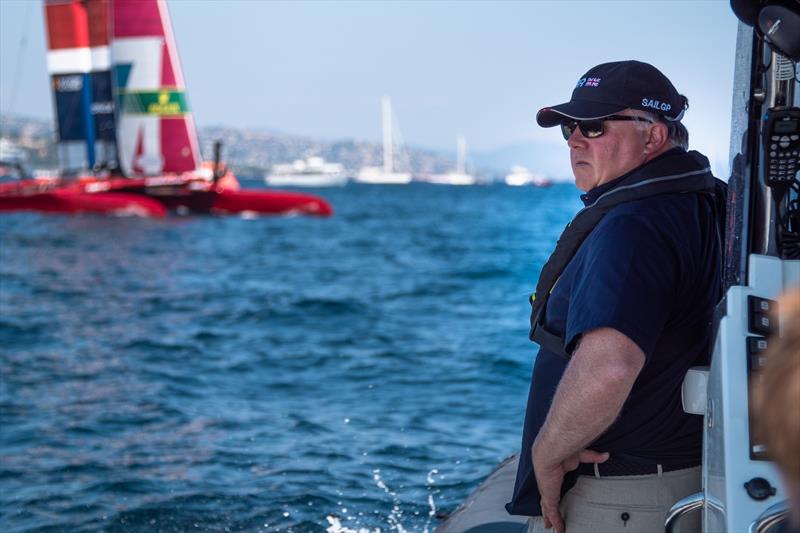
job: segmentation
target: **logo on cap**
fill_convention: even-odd
[[[598,87],[601,80],[601,78],[597,77],[587,77],[589,78],[584,77],[584,78],[579,79],[576,85],[576,88],[585,87],[583,86],[592,87]]]
[[[667,103],[663,103],[658,100],[653,99],[643,98],[641,104],[644,107],[648,107],[665,112],[670,111],[671,105]]]

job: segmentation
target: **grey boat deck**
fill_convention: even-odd
[[[503,506],[511,499],[517,468],[518,458],[516,454],[502,461],[496,468],[478,487],[436,530],[437,533],[523,533],[527,532],[527,517],[509,515]]]

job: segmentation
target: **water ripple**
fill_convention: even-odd
[[[498,187],[453,188],[418,185],[406,187],[351,186],[323,192],[338,209],[332,219],[191,217],[157,220],[15,214],[0,216],[0,531],[53,531],[326,531],[335,522],[344,530],[431,532],[436,523],[431,514],[452,509],[518,442],[533,353],[527,335],[528,296],[542,262],[578,204],[573,188],[557,186],[546,190]]]

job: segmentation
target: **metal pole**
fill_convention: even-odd
[[[391,103],[388,96],[383,96],[382,101],[382,117],[383,139],[383,161],[384,173],[389,174],[393,173],[393,153]]]

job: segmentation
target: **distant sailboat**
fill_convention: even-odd
[[[427,176],[424,180],[434,184],[453,185],[474,185],[476,181],[474,176],[466,172],[466,142],[464,136],[460,135],[457,138],[457,165],[455,170],[442,174],[435,174]]]
[[[383,96],[382,101],[383,156],[383,167],[363,167],[356,177],[356,181],[364,183],[379,184],[407,184],[411,182],[412,176],[410,172],[395,172],[394,167],[394,147],[391,103],[388,96]]]

